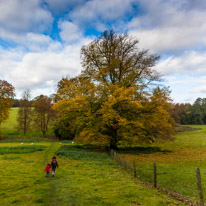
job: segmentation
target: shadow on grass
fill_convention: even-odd
[[[189,132],[193,131],[202,130],[202,128],[195,128],[191,126],[193,125],[189,126],[181,125],[176,125],[175,128],[175,132],[178,132],[176,133],[181,132]]]
[[[126,147],[124,148],[120,148],[119,153],[126,154],[131,154],[135,155],[144,154],[148,154],[157,153],[157,152],[165,154],[173,152],[169,150],[161,150],[161,148],[159,147]]]

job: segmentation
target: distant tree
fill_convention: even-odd
[[[7,119],[9,115],[9,111],[13,103],[13,99],[15,95],[14,90],[15,90],[13,86],[11,84],[4,80],[0,80],[0,126],[2,122],[3,121]],[[1,132],[0,135],[1,137]]]
[[[20,100],[19,99],[15,99],[14,98],[12,107],[19,107],[19,104]]]
[[[193,104],[188,106],[186,110],[183,114],[180,115],[180,123],[183,124],[194,124],[199,125],[206,124],[206,98],[197,98]]]
[[[180,119],[184,120],[183,119],[183,117],[186,113],[188,109],[191,105],[189,104],[185,104],[181,103],[183,104],[176,103],[178,104],[173,104],[172,106],[171,115],[174,119],[176,123],[180,123]]]
[[[200,124],[200,125],[204,124],[204,117],[203,106],[203,102],[202,100],[204,99],[198,98],[196,100],[190,109],[190,124]]]
[[[30,128],[32,120],[32,102],[30,100],[31,96],[30,91],[31,90],[27,89],[23,92],[22,97],[22,98],[19,102],[18,119],[17,117],[18,129],[19,130],[24,132],[24,137],[26,134],[26,133]]]
[[[36,97],[33,102],[34,110],[33,108],[34,123],[37,129],[41,131],[44,137],[46,136],[46,132],[47,132],[49,127],[54,119],[55,113],[53,109],[52,108],[52,98],[46,97],[48,96],[41,95],[37,97]]]

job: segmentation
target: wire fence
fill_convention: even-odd
[[[193,170],[173,167],[163,165],[159,165],[155,163],[151,164],[142,164],[138,162],[134,161],[133,162],[129,161],[125,158],[122,158],[115,150],[111,150],[110,154],[113,159],[125,170],[130,173],[133,177],[140,180],[150,187],[154,187],[161,191],[168,194],[174,198],[183,202],[188,205],[194,206],[198,205],[200,206],[204,206],[204,197],[206,197],[206,188],[203,188],[202,183],[206,181],[206,173],[204,172],[200,173],[199,168]]]

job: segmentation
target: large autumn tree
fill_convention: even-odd
[[[169,114],[170,107],[169,100],[169,93],[167,89],[161,89],[155,85],[160,79],[160,75],[153,69],[159,57],[150,53],[148,50],[141,50],[137,47],[138,41],[130,37],[126,34],[118,34],[112,31],[106,31],[98,38],[86,46],[82,47],[81,56],[83,70],[80,76],[70,79],[66,78],[61,80],[58,85],[57,102],[54,107],[59,113],[64,120],[69,117],[72,119],[72,124],[75,129],[74,134],[76,140],[85,143],[101,144],[108,145],[112,148],[117,148],[118,144],[122,143],[133,144],[139,142],[152,142],[159,138],[169,138],[172,133],[172,121]]]

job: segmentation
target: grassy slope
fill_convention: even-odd
[[[152,173],[153,163],[157,163],[158,179],[158,185],[165,188],[181,193],[181,194],[191,196],[197,199],[196,178],[195,168],[200,168],[202,176],[202,180],[204,192],[206,197],[206,130],[206,126],[193,126],[197,128],[203,128],[200,130],[185,132],[177,133],[175,136],[176,140],[173,142],[169,142],[162,144],[158,143],[153,145],[148,145],[144,147],[140,147],[129,151],[121,151],[121,156],[132,162],[135,160],[138,166],[138,174],[141,179],[152,182],[153,178]]]
[[[18,137],[23,137],[23,131],[18,131],[17,128],[17,122],[18,112],[18,108],[11,108],[9,118],[7,120],[2,123],[1,128],[3,137],[7,137],[11,138]],[[32,125],[30,131],[27,132],[26,137],[42,137],[42,132],[38,131],[36,131],[36,128]],[[47,136],[55,136],[51,128],[47,133]]]
[[[39,142],[34,145],[43,145],[48,147],[45,150],[26,154],[10,154],[0,155],[0,161],[2,166],[0,168],[0,187],[1,205],[50,205],[75,205],[79,206],[84,205],[136,205],[139,203],[142,205],[153,206],[158,205],[162,206],[167,205],[175,205],[173,200],[169,199],[164,195],[150,188],[144,188],[140,186],[140,182],[135,183],[131,177],[114,163],[106,156],[101,156],[98,158],[86,159],[64,158],[57,157],[60,166],[57,170],[55,178],[45,178],[45,173],[43,172],[45,165],[51,158],[61,145],[57,142]],[[11,146],[19,146],[21,143],[1,143],[0,147]]]

